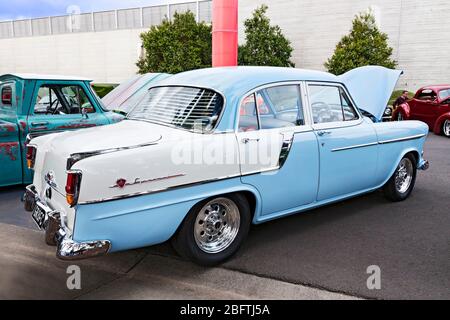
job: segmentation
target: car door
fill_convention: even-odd
[[[415,98],[414,97],[414,102],[411,107],[411,120],[418,120],[422,121],[426,123],[431,127],[433,127],[434,122],[436,119],[437,113],[439,105],[437,98],[437,94],[434,90],[430,89],[424,89],[419,91]]]
[[[55,82],[37,81],[35,92],[30,108],[28,119],[29,130],[31,137],[34,137],[50,133],[93,127],[98,125],[107,124],[108,121],[94,101],[90,92],[83,82]]]
[[[261,194],[263,219],[269,219],[271,215],[279,215],[286,211],[315,202],[318,185],[319,164],[317,140],[309,123],[305,122],[304,104],[301,93],[303,89],[299,83],[290,84],[275,85],[257,90],[249,94],[242,100],[239,111],[239,118],[237,132],[237,138],[239,147],[242,182],[256,187]]]
[[[0,186],[4,186],[22,183],[22,160],[21,149],[19,139],[19,128],[17,122],[17,110],[18,108],[16,96],[16,82],[12,81],[8,82],[0,83],[0,92],[1,96],[0,105]]]
[[[376,181],[376,173],[378,157],[378,145],[377,136],[371,121],[363,118],[354,106],[354,104],[345,88],[341,84],[319,83],[308,83],[308,92],[314,130],[318,140],[320,153],[320,179],[317,200],[324,201],[359,192],[372,188]]]

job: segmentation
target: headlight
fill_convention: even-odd
[[[391,116],[392,115],[392,111],[391,108],[388,107],[388,109],[387,107],[384,113],[385,116]]]

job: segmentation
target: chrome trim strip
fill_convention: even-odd
[[[131,194],[117,196],[98,200],[79,202],[78,205],[84,205],[105,202],[130,198],[146,195],[155,194],[167,191],[170,191],[178,189],[206,184],[219,181],[231,179],[241,177],[241,173],[236,175],[233,175],[224,177],[201,181],[197,182],[184,184],[165,188],[157,189],[151,191],[139,192]]]
[[[162,140],[162,136],[160,136],[158,140],[155,141],[150,143],[137,145],[133,146],[125,147],[114,148],[102,150],[98,150],[89,152],[85,152],[72,154],[70,156],[67,160],[67,164],[66,169],[69,170],[78,162],[87,158],[88,158],[100,155],[128,150],[140,148],[150,146],[156,145]]]
[[[364,144],[356,145],[345,147],[332,149],[332,152],[336,152],[354,149],[367,147],[371,146],[387,144],[406,141],[415,140],[422,138],[426,136],[426,134],[419,134],[421,135],[417,135],[408,137],[394,139],[381,141],[377,142]]]
[[[389,140],[379,141],[379,144],[388,144],[398,142],[402,142],[412,140],[416,140],[424,137],[428,135],[426,134],[420,134],[418,135],[401,138],[393,139]]]
[[[366,147],[378,145],[378,142],[373,142],[375,143],[370,143],[357,145],[351,146],[340,148],[332,149],[332,152],[337,152],[342,151],[355,149],[360,148],[364,148]]]
[[[292,135],[290,137],[286,137],[283,133],[283,141],[280,153],[278,165],[280,167],[277,169],[281,169],[283,167],[287,160],[291,150],[294,141],[295,135],[293,132]]]

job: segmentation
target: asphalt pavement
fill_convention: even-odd
[[[354,297],[382,299],[450,299],[450,139],[430,134],[425,149],[425,156],[431,163],[431,168],[425,172],[419,172],[415,190],[410,199],[401,203],[390,203],[378,192],[283,219],[252,227],[249,237],[237,256],[216,270],[200,269],[178,258],[168,244],[109,256],[87,262],[91,287],[81,298],[191,298],[199,290],[205,293],[204,298],[315,298],[334,299]],[[61,270],[62,266],[54,257],[54,249],[42,245],[42,240],[28,215],[23,211],[20,199],[24,187],[0,188],[0,279],[20,279],[21,274],[28,274],[23,264],[27,262],[37,268],[48,266]],[[26,290],[33,281],[42,281],[37,278],[28,282],[9,280],[9,286],[0,286],[0,297],[8,297],[13,292],[23,292],[22,296],[27,297]],[[381,271],[381,290],[371,290],[367,288],[368,266],[378,266]],[[174,296],[172,291],[181,286],[189,286]],[[117,270],[105,271],[104,266],[111,266],[120,265]],[[62,280],[48,276],[45,283]],[[210,272],[223,275],[213,281]],[[155,279],[159,281],[156,286],[162,291],[154,291]],[[38,247],[40,254],[34,253],[31,260],[29,256]],[[65,294],[58,296],[68,298],[79,297]],[[7,272],[19,266],[12,276]],[[279,291],[268,290],[276,284]],[[49,288],[45,297],[53,297]],[[142,278],[153,275],[152,281]],[[43,296],[36,291],[36,297]]]

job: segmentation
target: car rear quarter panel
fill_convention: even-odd
[[[173,236],[187,215],[190,209],[199,202],[214,196],[219,195],[245,191],[251,192],[257,198],[255,211],[259,213],[261,202],[258,191],[249,185],[243,185],[239,177],[210,183],[197,185],[187,188],[175,189],[170,191],[93,204],[77,205],[74,234],[74,241],[89,241],[95,239],[109,240],[112,244],[112,252],[149,246],[165,242]]]

